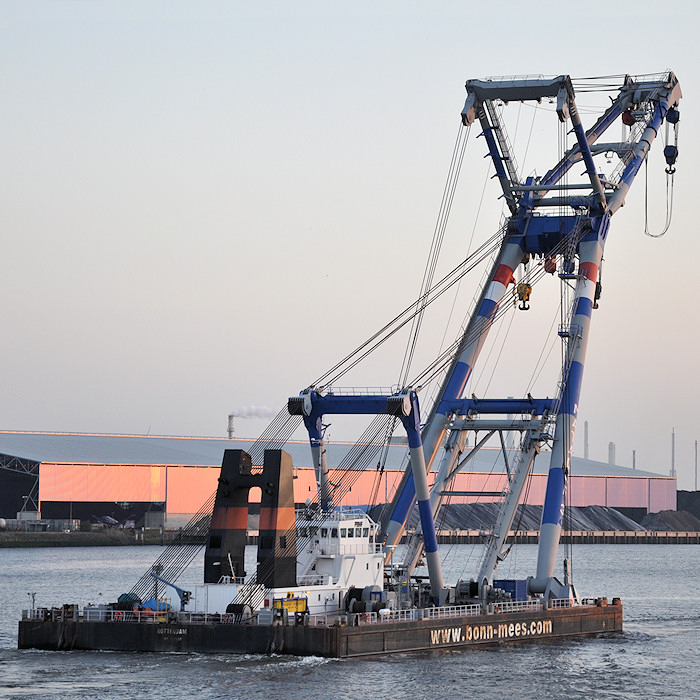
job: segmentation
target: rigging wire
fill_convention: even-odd
[[[486,394],[490,386],[492,381],[501,356],[505,348],[512,325],[515,318],[515,312],[513,308],[509,308],[510,314],[510,319],[507,328],[500,323],[492,344],[486,357],[482,363],[481,371],[478,377],[473,383],[473,388],[475,392],[480,386],[482,379],[487,371],[491,356],[502,332],[505,328],[500,348],[495,361],[492,366],[490,375],[483,390],[479,390],[481,394]]]
[[[191,547],[182,547],[182,541],[197,541],[196,537],[190,535],[199,528],[208,528],[216,495],[214,492],[199,511],[183,529],[181,536],[170,545],[153,566],[159,566],[163,576],[174,583],[192,560],[203,543],[199,541]],[[444,276],[438,283],[423,295],[424,308],[431,304],[485,259],[499,246],[504,232],[500,229],[468,257]],[[301,424],[302,418],[298,416],[290,416],[285,405],[249,450],[254,465],[261,465],[265,449],[273,447],[281,448]],[[363,354],[337,373],[333,379],[335,381],[409,322],[414,315],[408,312],[417,305],[413,304],[387,324],[356,350],[334,366],[331,371],[339,370],[354,355],[364,350]],[[152,584],[152,578],[148,571],[135,586],[139,590]],[[330,372],[316,381],[317,385],[329,376]],[[368,350],[364,349],[374,340],[378,341]],[[262,466],[256,466],[253,471],[260,471]],[[392,324],[399,324],[391,330]],[[381,339],[382,332],[387,334]]]
[[[537,112],[540,107],[541,106],[537,103],[534,104],[533,114],[527,141],[525,151],[523,158],[523,168],[526,161],[529,150],[530,145],[536,116],[537,116]]]
[[[531,389],[539,378],[546,365],[549,358],[557,343],[557,336],[552,333],[553,329],[557,322],[558,317],[560,313],[560,309],[558,306],[554,314],[548,333],[530,379],[528,383],[526,391]],[[547,347],[549,344],[549,349],[543,360],[543,355]]]
[[[644,215],[645,219],[644,233],[649,237],[654,238],[659,238],[665,235],[670,228],[673,210],[674,177],[675,169],[672,165],[666,169],[666,217],[664,227],[660,233],[652,234],[649,229],[648,202],[648,152],[644,159],[645,169]],[[664,142],[666,147],[669,145],[669,121],[665,122]],[[674,126],[674,147],[677,154],[678,133],[677,122]]]
[[[494,164],[491,163],[485,172],[484,181],[479,201],[467,248],[467,256],[471,250],[485,195],[486,188],[490,178],[490,174]],[[439,348],[439,353],[443,349],[449,326],[451,322],[454,311],[461,286],[461,279],[457,286],[443,334]],[[463,328],[466,324],[469,314],[469,310],[466,311],[463,323]]]
[[[458,129],[447,179],[445,183],[428,259],[424,273],[418,302],[416,302],[416,313],[413,317],[408,341],[399,375],[398,386],[403,388],[408,377],[415,353],[427,303],[427,293],[432,287],[456,190],[471,129],[471,125],[465,129],[461,123]],[[374,478],[376,483],[372,490],[372,501],[376,500],[388,452],[388,446],[377,464],[378,478]],[[389,429],[389,434],[393,433],[396,422],[396,417]]]
[[[465,338],[461,337],[457,339],[426,368],[411,381],[412,386],[425,385],[444,369],[451,362],[453,354],[460,345],[464,343],[463,347],[468,347],[479,339],[481,331],[477,328],[470,337]],[[558,256],[562,254],[570,247],[574,249],[585,232],[584,228],[578,223],[577,228],[550,250],[550,256]],[[509,309],[508,305],[504,303],[512,296],[512,291],[506,291],[497,302],[497,310],[492,319],[492,324],[501,318]],[[533,286],[546,275],[542,261],[528,275],[526,279]]]
[[[413,303],[383,327],[314,382],[315,386],[323,384],[333,384],[371,353],[409,323],[417,312]],[[467,258],[445,275],[440,281],[424,294],[421,301],[424,307],[430,305],[439,298],[462,278],[486,259],[500,246],[504,232],[501,228]]]
[[[399,386],[404,386],[415,352],[424,314],[425,304],[425,295],[432,286],[433,281],[442,246],[458,180],[461,171],[471,126],[466,129],[460,123],[455,143],[448,175],[443,191],[442,199],[434,231],[427,263],[424,273],[417,305],[417,313],[414,318],[399,376]]]

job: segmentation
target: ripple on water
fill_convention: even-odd
[[[620,635],[473,650],[418,653],[338,661],[315,657],[173,653],[149,654],[110,652],[53,652],[16,650],[17,621],[28,600],[27,592],[36,591],[38,605],[115,599],[147,569],[161,551],[158,547],[33,550],[3,550],[0,593],[0,697],[57,700],[152,697],[180,700],[227,698],[360,698],[406,698],[413,700],[443,696],[538,698],[609,698],[631,700],[642,696],[698,698],[697,670],[691,660],[700,658],[700,546],[590,546],[576,548],[574,559],[578,587],[583,595],[620,595],[624,605],[624,632]],[[451,547],[449,581],[464,570],[474,547]],[[520,555],[509,576],[524,577],[531,573],[536,550],[533,546]],[[670,571],[684,583],[683,596],[661,597],[660,584]],[[201,560],[188,575],[197,580]]]

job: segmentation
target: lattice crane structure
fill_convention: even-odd
[[[411,509],[419,502],[420,530],[411,539],[401,574],[410,576],[425,550],[435,601],[442,581],[434,521],[457,473],[492,434],[500,433],[509,480],[501,498],[499,521],[489,536],[476,581],[479,588],[488,584],[506,553],[506,539],[535,459],[545,442],[551,446],[550,464],[541,524],[537,569],[528,580],[528,593],[550,597],[576,596],[565,567],[563,584],[553,574],[561,530],[584,365],[592,315],[601,292],[599,273],[612,218],[625,203],[625,198],[664,122],[677,129],[681,89],[673,72],[657,75],[624,78],[614,98],[589,129],[584,128],[575,99],[575,82],[565,74],[554,78],[470,80],[466,83],[467,97],[461,116],[464,127],[479,124],[509,215],[503,228],[500,249],[441,386],[437,399],[419,435],[415,435],[418,406],[409,386],[403,390],[406,401],[402,421],[410,414],[414,429],[408,428],[411,459],[381,529],[387,558],[402,538]],[[564,358],[556,399],[488,399],[462,397],[499,310],[515,294],[526,311],[534,280],[545,273],[556,273],[573,290],[565,318],[556,331],[564,344]],[[500,115],[509,103],[540,102],[544,99],[556,104],[556,118],[575,136],[574,144],[544,176],[521,177]],[[336,413],[373,412],[358,409],[360,397],[325,397],[313,388],[302,393],[303,399],[294,405],[309,429],[323,508],[332,504],[323,474],[327,474],[321,429],[324,405]],[[516,430],[522,435],[517,456],[509,462],[502,432]],[[619,118],[628,128],[628,137],[621,141],[602,141],[604,135]],[[678,139],[664,147],[668,176],[674,176]],[[612,176],[604,177],[599,159],[614,155],[620,160]],[[399,410],[402,404],[394,401],[394,409],[386,409],[390,397],[374,397],[376,413]],[[533,260],[529,273],[516,287],[514,273],[521,263]],[[466,454],[466,434],[470,431],[486,435]],[[583,166],[584,181],[568,181],[571,169]],[[428,491],[425,475],[432,469],[436,474],[433,486]]]

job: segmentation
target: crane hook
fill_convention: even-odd
[[[530,307],[528,303],[532,289],[532,285],[522,282],[517,285],[517,292],[518,298],[521,303],[518,307],[519,309],[524,311],[529,310]]]

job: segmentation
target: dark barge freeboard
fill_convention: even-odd
[[[83,619],[73,611],[57,611],[46,620],[28,615],[19,624],[18,647],[50,650],[94,650],[160,652],[239,653],[274,653],[342,658],[388,653],[461,648],[622,632],[622,606],[618,598],[609,605],[604,598],[593,603],[579,606],[470,615],[421,618],[425,610],[408,611],[416,618],[384,621],[363,614],[347,616],[348,624],[275,624],[271,625],[239,624],[222,621],[184,622],[169,616],[153,616],[147,620],[111,619],[96,621]]]

